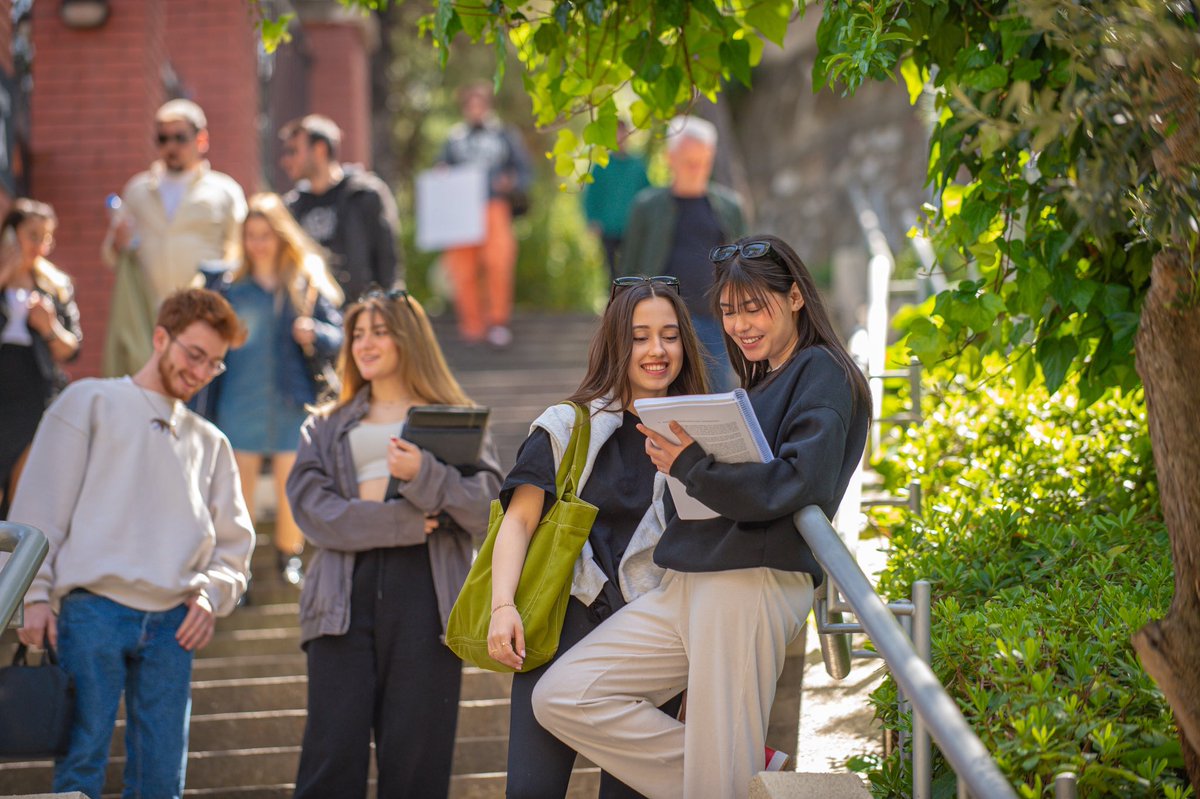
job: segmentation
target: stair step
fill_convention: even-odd
[[[236,630],[259,629],[299,629],[299,605],[296,601],[288,603],[253,605],[236,609],[232,614],[217,621],[216,628],[217,633]]]
[[[286,655],[249,655],[214,657],[197,657],[193,662],[193,680],[201,681],[239,678],[275,677],[305,675],[307,666],[306,656],[298,650],[294,653]]]
[[[307,704],[307,676],[294,675],[282,677],[239,678],[193,682],[192,697],[193,714],[212,714],[246,712],[253,710],[281,710],[305,708]]]
[[[188,795],[196,795],[200,792],[223,792],[219,795],[233,795],[227,792],[259,786],[273,791],[294,780],[299,761],[300,747],[298,743],[294,745],[237,749],[219,749],[189,752],[187,772]],[[507,746],[507,736],[490,736],[482,738],[460,737],[455,744],[453,772],[458,788],[452,788],[451,795],[478,796],[503,796]],[[0,784],[6,792],[35,793],[46,790],[52,781],[53,761],[44,760],[0,765]],[[110,756],[106,771],[105,792],[120,792],[125,759],[123,755]],[[588,779],[587,774],[599,771],[582,760],[571,782]],[[498,784],[501,793],[490,793]]]
[[[850,773],[817,773],[763,772],[752,778],[748,799],[797,799],[801,797],[822,797],[822,799],[870,799],[871,795],[858,775]]]
[[[473,667],[464,667],[460,700],[507,699],[511,697],[512,675],[507,673],[497,673]]]
[[[244,655],[292,655],[300,652],[299,633],[297,629],[276,628],[221,631],[214,634],[212,641],[199,653],[200,657],[226,657]]]

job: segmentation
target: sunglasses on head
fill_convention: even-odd
[[[381,299],[391,302],[402,299],[407,307],[412,310],[409,291],[399,288],[386,291],[377,287],[371,289],[364,293],[358,298],[358,302],[361,302],[372,299]]]
[[[172,142],[182,145],[191,141],[193,137],[189,134],[180,132],[172,134],[162,133],[158,133],[155,138],[158,146],[164,146]]]
[[[714,247],[709,254],[709,260],[715,264],[722,264],[738,255],[750,259],[759,259],[766,258],[780,264],[778,255],[770,243],[766,241],[753,241],[742,244],[733,244]]]
[[[630,287],[645,284],[658,284],[679,293],[680,283],[678,277],[662,275],[649,277],[636,275],[616,277],[612,282],[610,293],[610,304],[618,293]]]

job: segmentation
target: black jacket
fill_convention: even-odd
[[[341,182],[330,188],[328,192],[337,192],[334,206],[337,222],[332,239],[318,242],[330,251],[330,270],[344,291],[347,304],[355,301],[373,285],[388,290],[405,279],[397,243],[399,228],[398,212],[392,192],[379,177],[370,172],[354,167],[345,167],[345,174]],[[318,196],[310,192],[305,182],[285,195],[285,202],[295,218],[301,221],[309,210],[320,203]]]
[[[48,344],[38,332],[30,328],[31,346],[39,374],[43,382],[42,388],[47,406],[68,383],[68,378],[53,357]],[[37,280],[38,284],[34,291],[51,299],[60,325],[74,335],[82,345],[82,334],[79,311],[75,301],[73,287],[65,289],[61,292],[50,286],[44,286]],[[0,300],[0,329],[4,328],[8,321],[6,304]],[[68,360],[74,360],[82,349],[81,345]]]
[[[832,519],[863,452],[869,421],[869,404],[854,401],[850,382],[833,356],[822,346],[803,349],[778,371],[748,392],[759,423],[775,457],[769,463],[720,464],[694,443],[677,456],[670,473],[685,484],[688,493],[722,515],[711,520],[670,520],[655,552],[656,564],[682,572],[704,572],[759,567],[811,573],[817,585],[823,578],[822,570],[792,522],[793,513],[809,505],[818,505]]]

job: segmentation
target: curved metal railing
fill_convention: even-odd
[[[794,523],[826,572],[824,603],[827,619],[818,611],[818,632],[822,634],[822,648],[830,675],[841,678],[849,671],[849,632],[866,632],[913,710],[913,799],[927,799],[930,795],[932,762],[930,736],[959,776],[959,795],[981,799],[1016,799],[1016,793],[929,666],[930,596],[928,582],[914,584],[914,603],[884,603],[820,508],[811,505],[795,514]],[[912,617],[913,637],[922,651],[917,650],[897,619],[897,614]],[[852,611],[858,623],[844,623],[840,616],[841,609]],[[838,594],[845,598],[845,606],[838,601]]]
[[[22,608],[25,595],[49,550],[48,543],[42,531],[30,526],[0,520],[0,551],[13,553],[0,569],[0,631],[7,627],[16,612]]]

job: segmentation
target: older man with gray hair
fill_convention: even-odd
[[[710,122],[694,116],[679,116],[668,124],[667,153],[672,179],[670,186],[645,189],[636,197],[630,212],[620,267],[625,274],[666,275],[679,277],[681,294],[689,309],[698,335],[710,358],[709,373],[715,390],[730,390],[734,385],[734,378],[724,346],[721,323],[713,314],[706,295],[713,282],[712,266],[707,255],[715,245],[731,242],[745,234],[745,225],[742,201],[732,190],[710,182],[717,145],[717,130]]]

